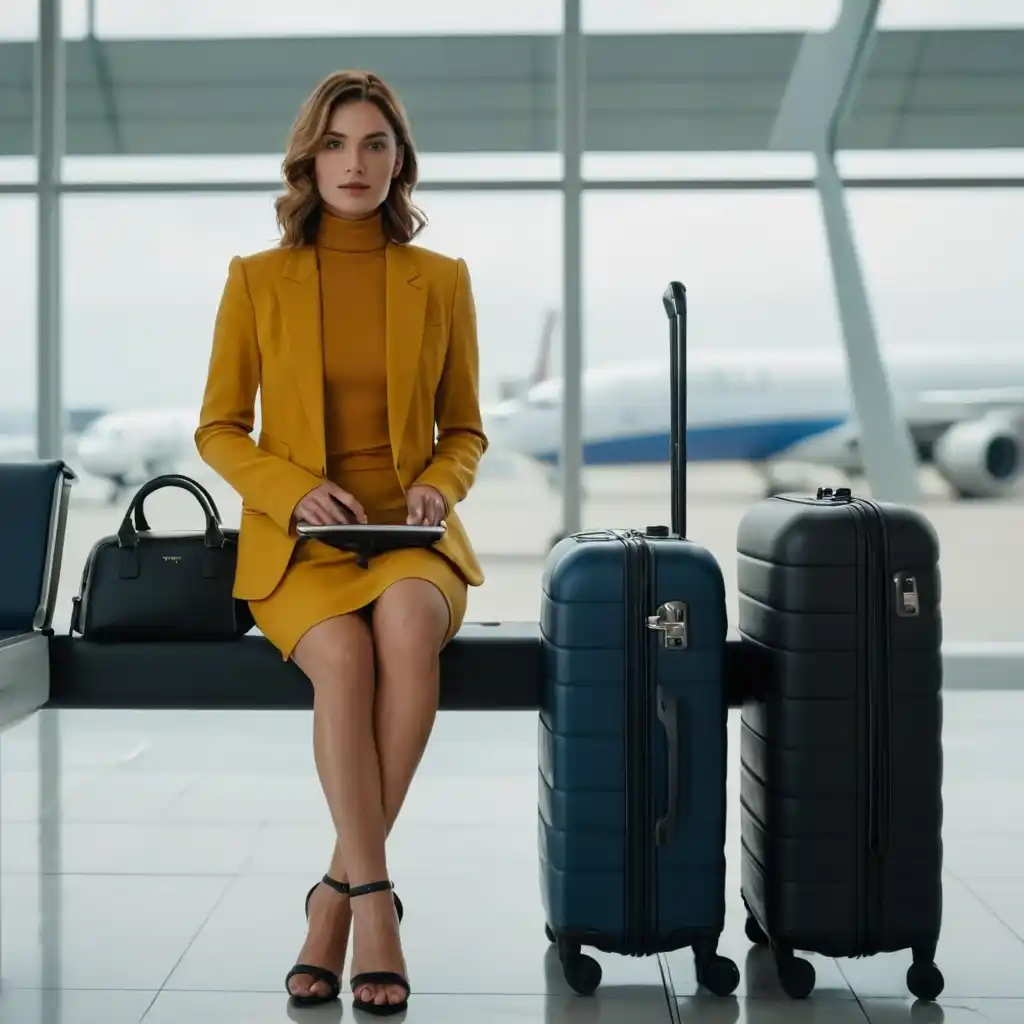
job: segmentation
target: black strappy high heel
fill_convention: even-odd
[[[337,974],[321,966],[300,963],[295,965],[287,975],[285,981],[285,987],[294,1006],[305,1007],[319,1005],[336,1000],[340,994],[340,982]],[[293,993],[290,988],[290,980],[297,975],[307,975],[313,978],[315,982],[325,982],[329,987],[330,991],[328,995],[307,994],[303,995]],[[309,912],[309,904],[312,896],[321,883],[326,884],[345,897],[349,895],[349,885],[338,881],[325,874],[322,879],[313,885],[307,894],[305,901],[305,914],[308,922]]]
[[[366,1002],[357,998],[353,999],[353,1008],[373,1015],[384,1016],[396,1014],[406,1010],[411,989],[408,980],[396,972],[384,971],[362,972],[351,978],[350,983],[353,994],[365,985],[396,985],[405,989],[407,997],[399,1003],[390,1003],[378,1004],[374,1002]],[[349,894],[351,898],[393,888],[393,882],[385,880],[349,888]],[[399,902],[395,896],[397,908]]]
[[[340,982],[337,974],[317,965],[296,964],[286,976],[285,987],[294,1005],[302,1007],[320,1005],[337,999],[340,994]],[[307,975],[313,977],[314,981],[324,981],[330,988],[332,992],[328,996],[314,995],[299,995],[292,992],[289,985],[290,980],[297,975]],[[334,889],[340,894],[346,896],[350,896],[350,887],[348,883],[340,882],[326,874],[312,886],[305,899],[305,915],[308,922],[310,899],[320,884],[325,884]],[[404,914],[404,908],[396,892],[394,898],[398,919],[400,923]]]

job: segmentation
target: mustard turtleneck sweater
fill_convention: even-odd
[[[371,511],[392,512],[404,523],[405,498],[392,461],[387,412],[386,361],[386,295],[385,240],[380,215],[357,221],[344,220],[324,213],[317,240],[320,273],[325,385],[325,432],[329,478],[352,493]]]

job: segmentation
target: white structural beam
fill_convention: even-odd
[[[581,21],[581,0],[564,0],[564,24],[559,53],[559,140],[563,158],[563,358],[562,437],[558,472],[561,486],[563,535],[581,529],[582,511],[583,416],[582,399],[583,353],[582,330],[582,213],[583,192],[582,157],[584,148],[585,44]]]
[[[725,191],[790,192],[818,189],[818,176],[811,178],[767,178],[750,176],[717,178],[587,179],[581,187],[587,192],[721,192]],[[232,195],[240,193],[278,193],[281,189],[281,181],[253,179],[223,180],[182,179],[162,181],[90,181],[62,183],[57,191],[61,195],[174,195],[189,194]],[[946,176],[940,173],[931,175],[895,176],[853,176],[842,179],[846,190],[1004,190],[1024,188],[1024,174]],[[563,183],[561,177],[548,179],[437,179],[419,183],[416,188],[421,192],[490,193],[545,193],[562,191]],[[37,196],[38,190],[36,183],[0,182],[0,196]]]
[[[771,149],[811,151],[817,160],[816,185],[820,199],[845,350],[863,466],[875,497],[891,501],[914,502],[921,496],[915,449],[905,421],[899,413],[880,348],[864,277],[855,242],[842,179],[834,162],[837,130],[864,69],[874,36],[880,0],[844,0],[838,19],[830,31],[806,35],[785,90],[770,141]]]

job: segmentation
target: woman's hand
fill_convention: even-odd
[[[297,504],[293,514],[296,521],[316,525],[325,525],[359,523],[365,524],[367,519],[364,509],[354,496],[329,480],[324,480],[321,484],[305,495]]]
[[[419,484],[411,486],[407,493],[407,505],[409,514],[407,518],[407,525],[427,525],[434,526],[440,524],[446,513],[446,502],[440,492],[432,486]]]

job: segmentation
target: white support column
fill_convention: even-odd
[[[582,326],[582,162],[585,107],[585,44],[581,24],[581,0],[564,0],[564,22],[560,45],[559,76],[559,141],[563,159],[563,279],[562,440],[558,471],[562,501],[562,534],[569,534],[582,528],[582,450],[583,428],[582,389],[583,361]]]
[[[842,329],[863,466],[875,498],[914,503],[921,496],[916,454],[905,420],[900,416],[880,349],[870,303],[852,229],[842,181],[834,161],[836,133],[864,69],[875,32],[879,0],[845,0],[832,31],[806,35],[788,83],[772,133],[770,149],[812,151],[817,159],[816,185],[821,203],[838,310]]]

